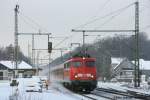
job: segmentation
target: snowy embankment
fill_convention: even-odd
[[[141,86],[137,88],[134,88],[133,84],[123,83],[113,83],[107,82],[109,83],[105,82],[107,83],[102,82],[98,82],[98,87],[103,88],[113,89],[116,90],[125,92],[129,91],[138,92],[138,93],[150,95],[150,86],[146,83],[141,83]]]

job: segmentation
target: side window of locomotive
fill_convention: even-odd
[[[85,64],[85,66],[90,67],[94,67],[95,65],[95,61],[86,61]]]
[[[67,64],[65,62],[64,67],[65,70],[67,68]]]
[[[73,62],[72,61],[72,66],[75,67],[79,67],[83,64],[81,62],[77,61]]]
[[[70,63],[67,63],[67,69],[69,69],[70,65]]]
[[[65,65],[64,63],[64,69],[69,69],[70,65],[70,63],[66,63]]]

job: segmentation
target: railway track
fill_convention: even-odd
[[[113,89],[99,88],[97,88],[89,94],[78,93],[80,94],[80,95],[88,99],[89,100],[150,100],[150,95],[144,94],[139,93],[139,92],[132,91],[126,90],[128,91],[121,91]]]
[[[78,94],[88,99],[89,100],[117,100],[113,98],[115,97],[114,96],[110,96],[110,94],[105,92],[106,93],[102,93],[101,91],[101,93],[98,91],[93,91],[89,94],[84,94],[84,92],[79,92]],[[107,95],[102,95],[105,94]],[[83,98],[83,100],[84,100],[84,99]]]
[[[118,100],[116,97],[115,99],[113,95],[112,97],[108,95],[104,95],[100,93],[93,93],[89,94],[79,94],[82,96],[88,99],[89,100]],[[84,100],[84,99],[83,98],[83,100]],[[125,100],[125,99],[124,98],[124,100]]]
[[[81,96],[85,97],[92,100],[98,100],[95,98],[85,94],[81,94]]]
[[[120,91],[113,89],[100,88],[96,88],[95,90],[90,93],[101,97],[102,97],[106,98],[110,100],[123,100],[121,99],[126,100],[128,100],[133,99],[134,100],[134,99],[139,100],[137,99],[142,100],[140,99],[145,100],[150,100],[150,95],[144,94],[139,93],[134,91],[130,91],[124,92],[125,91]]]
[[[99,88],[95,89],[95,90],[91,92],[91,94],[101,97],[106,98],[108,100],[129,100],[133,99],[134,100],[132,96],[124,93],[123,95],[123,93],[119,93],[115,92],[114,91],[110,89]]]

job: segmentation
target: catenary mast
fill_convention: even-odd
[[[18,73],[18,69],[17,71],[18,67],[18,16],[19,10],[18,12],[19,6],[20,5],[16,5],[15,10],[14,8],[15,14],[15,26],[14,39],[15,40],[14,43],[14,58],[15,64],[14,62],[15,70],[15,77],[17,77]]]

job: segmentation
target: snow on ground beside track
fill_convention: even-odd
[[[25,88],[24,86],[26,85],[26,81],[29,79],[19,79],[18,94],[18,100],[79,100],[79,97],[78,99],[72,96],[69,96],[69,92],[67,96],[65,93],[67,92],[61,92],[56,89],[56,86],[55,88],[51,86],[50,86],[48,90],[45,89],[44,88],[42,93],[38,92],[27,92],[24,90]],[[16,87],[10,87],[10,85],[9,81],[5,81],[7,82],[0,82],[0,100],[9,100],[9,96],[14,94],[12,93],[15,93]],[[65,91],[66,90],[62,90],[63,88],[62,89],[61,87],[61,91]]]
[[[49,91],[41,93],[35,92],[31,92],[24,94],[19,95],[19,100],[77,100],[75,99],[74,99],[65,95],[60,93],[61,92],[54,92],[49,90]]]
[[[74,98],[76,100],[88,100],[88,99],[82,96],[71,91],[67,89],[63,86],[61,85],[63,84],[55,83],[55,82],[51,84],[51,88],[52,88],[62,93],[67,96]]]
[[[11,94],[12,96],[15,91],[16,87],[10,87],[9,81],[0,81],[0,100],[9,100],[9,97]]]
[[[53,99],[58,100],[77,100],[76,98],[66,95],[67,92],[66,91],[63,87],[59,86],[59,84],[55,84],[55,85],[51,83],[51,85],[50,85],[48,90],[47,91],[44,87],[43,90],[43,92],[42,93],[36,92],[26,92],[25,89],[26,84],[29,79],[25,78],[27,79],[19,79],[20,82],[18,87],[20,92],[18,93],[20,93],[19,96],[19,100],[55,100]]]
[[[10,82],[8,82],[10,81],[0,82],[0,100],[9,100],[9,96],[11,96],[15,93],[17,92],[15,90],[18,88],[18,92],[17,90],[18,96],[18,100],[88,100],[87,98],[70,91],[70,90],[67,89],[62,86],[62,84],[56,83],[50,83],[49,89],[47,90],[44,88],[42,93],[38,92],[27,92],[25,91],[25,87],[27,83],[30,79],[31,78],[22,78],[18,79],[19,83],[18,87],[11,87],[10,86]]]
[[[54,83],[50,83],[49,89],[47,90],[44,88],[42,93],[36,92],[26,92],[25,90],[26,82],[30,79],[26,78],[27,79],[21,78],[23,79],[19,79],[18,94],[18,100],[55,100],[53,99],[58,100],[85,100],[87,99],[79,95],[74,93],[67,89],[62,86],[62,84]],[[133,88],[130,87],[130,88],[127,86],[131,86],[124,83],[118,83],[98,82],[98,87],[107,88],[115,89],[117,90],[124,91],[128,90],[142,92],[140,93],[145,93],[150,94],[150,89],[146,89],[146,90],[142,87],[144,87],[147,85],[141,84],[142,88],[137,89]],[[0,100],[9,100],[9,96],[14,94],[16,89],[16,87],[10,87],[10,85],[9,81],[0,81]]]
[[[141,93],[148,94],[150,95],[150,88],[147,84],[143,83],[141,83],[141,87],[137,88],[134,88],[132,83],[132,86],[131,84],[123,83],[115,82],[117,83],[104,82],[106,83],[102,82],[98,82],[98,87],[103,88],[116,89],[117,90],[126,92],[128,90],[137,92]]]
[[[111,88],[120,90],[124,91],[124,87],[121,86],[124,85],[120,83],[116,83],[104,82],[98,82],[98,87],[103,88]]]

